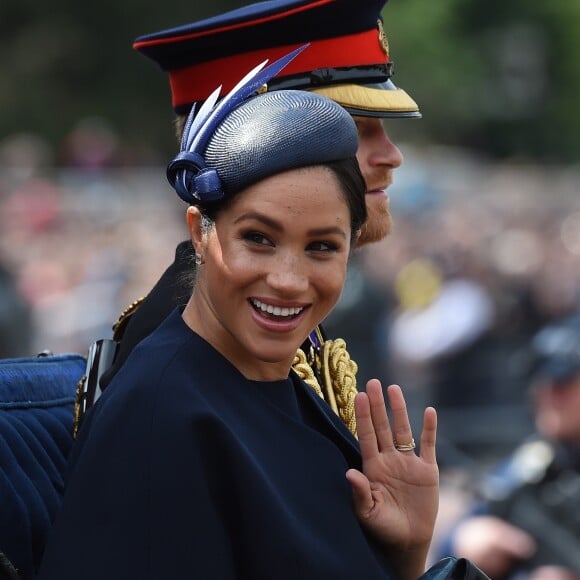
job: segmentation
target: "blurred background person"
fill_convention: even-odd
[[[17,285],[15,276],[0,262],[0,358],[8,358],[32,355],[32,342],[34,329],[33,322],[32,308],[20,291]]]
[[[521,444],[508,459],[483,477],[476,501],[467,515],[463,516],[452,529],[441,550],[471,559],[489,575],[495,579],[524,577],[567,580],[580,577],[580,406],[580,313],[550,324],[539,331],[531,342],[532,372],[530,378],[530,398],[536,433]]]

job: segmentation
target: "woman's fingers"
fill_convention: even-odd
[[[379,452],[392,448],[393,444],[393,433],[391,430],[391,424],[389,420],[384,399],[382,385],[378,379],[372,379],[367,382],[367,393],[369,401],[371,417]]]
[[[437,420],[437,415],[436,410],[432,407],[427,407],[424,412],[423,429],[421,437],[420,454],[421,458],[431,463],[436,463],[436,442]]]
[[[401,388],[397,385],[392,385],[387,388],[387,393],[392,416],[392,424],[393,422],[392,435],[393,441],[396,448],[404,452],[414,452],[415,443],[413,437],[405,400]]]
[[[355,408],[357,423],[357,433],[363,458],[369,458],[387,449],[392,449],[393,443],[393,436],[385,404],[381,383],[376,379],[372,379],[367,382],[365,393],[359,393],[355,400]]]
[[[346,477],[350,484],[353,492],[353,500],[356,513],[361,517],[366,517],[372,510],[374,506],[374,503],[369,482],[365,475],[356,469],[349,469],[346,474]]]
[[[366,458],[374,456],[379,452],[377,440],[372,420],[368,394],[361,392],[356,395],[355,402],[355,411],[357,426],[357,434],[362,457]]]
[[[360,447],[363,457],[370,457],[380,452],[394,448],[403,453],[414,453],[415,443],[408,415],[406,403],[401,388],[397,385],[388,386],[387,394],[391,415],[389,420],[381,384],[376,378],[367,382],[366,393],[359,393],[355,400],[355,409],[357,420],[357,428]],[[437,415],[434,408],[429,407],[425,410],[423,426],[420,443],[420,454],[422,458],[430,462],[436,462],[436,445]]]
[[[363,455],[367,457],[385,450],[392,450],[393,446],[412,451],[414,447],[414,442],[404,397],[401,388],[396,385],[392,385],[386,389],[393,420],[389,420],[380,380],[372,379],[367,382],[366,393],[359,393],[355,401],[355,408],[357,420],[357,428],[359,441]],[[427,441],[434,440],[432,420]]]

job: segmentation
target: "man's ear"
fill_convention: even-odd
[[[203,245],[204,239],[202,225],[202,216],[200,210],[195,206],[191,206],[187,208],[186,218],[191,240],[194,248],[197,255],[203,255]]]

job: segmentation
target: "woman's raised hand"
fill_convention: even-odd
[[[429,547],[433,534],[438,507],[439,491],[439,476],[435,450],[437,423],[436,409],[429,407],[425,410],[419,450],[417,455],[403,392],[398,385],[390,385],[387,390],[388,403],[391,411],[391,420],[387,413],[381,384],[376,378],[367,382],[366,392],[357,394],[355,402],[358,435],[362,459],[362,472],[352,468],[345,474],[353,489],[355,511],[363,526],[373,533],[385,546],[395,564],[396,571],[401,578],[416,578],[423,573]]]

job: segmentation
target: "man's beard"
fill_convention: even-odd
[[[378,195],[373,195],[371,199],[367,195],[367,212],[368,216],[361,230],[361,234],[356,247],[360,247],[370,243],[374,243],[382,240],[391,232],[392,226],[392,219],[389,210],[389,203],[388,198]]]

